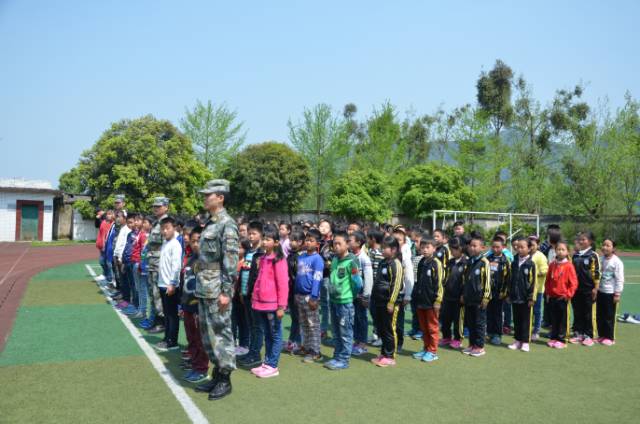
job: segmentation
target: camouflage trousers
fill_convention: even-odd
[[[208,299],[200,298],[198,308],[198,323],[200,330],[203,345],[209,357],[210,362],[217,368],[230,371],[236,369],[235,352],[235,344],[232,332],[231,317],[231,311],[232,307],[231,302],[223,313],[219,311],[217,299]]]
[[[148,270],[148,290],[151,300],[151,304],[152,310],[155,310],[157,318],[158,317],[164,316],[163,311],[162,300],[159,288],[158,287],[158,280],[159,276],[158,271],[154,271]]]

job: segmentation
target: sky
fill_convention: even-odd
[[[481,71],[490,69],[499,58],[531,82],[536,98],[548,103],[557,89],[586,84],[585,99],[594,103],[606,97],[613,108],[623,105],[625,91],[640,98],[639,1],[445,1],[239,1],[60,1],[0,0],[0,178],[15,177],[50,180],[57,187],[59,175],[74,166],[83,150],[87,150],[114,121],[151,114],[178,124],[186,109],[199,100],[223,103],[236,110],[248,131],[247,142],[288,141],[287,120],[297,121],[306,107],[325,102],[339,111],[348,102],[356,103],[360,120],[386,100],[396,105],[402,118],[407,110],[422,114],[475,102],[475,83]]]

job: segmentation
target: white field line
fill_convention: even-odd
[[[14,269],[28,251],[29,249],[29,247],[27,247],[24,251],[16,260],[10,269],[0,281],[0,287],[4,283]]]
[[[127,329],[128,329],[134,339],[150,361],[153,367],[158,373],[182,407],[193,424],[202,424],[209,423],[208,420],[185,391],[183,387],[178,384],[155,351],[144,338],[140,332],[122,312],[115,308],[114,310]],[[96,282],[100,280],[90,265],[86,263],[86,268]],[[105,288],[100,287],[105,296],[112,302]]]

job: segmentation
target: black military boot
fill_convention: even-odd
[[[210,400],[217,400],[223,398],[231,393],[232,389],[230,378],[231,371],[227,370],[222,370],[218,373],[219,377],[217,383],[210,392],[208,398]]]
[[[216,368],[212,373],[212,379],[196,386],[195,389],[196,392],[211,392],[218,382],[218,381],[220,377],[220,370]]]

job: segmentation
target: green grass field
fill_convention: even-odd
[[[223,401],[209,402],[204,394],[194,393],[192,384],[180,382],[211,423],[388,423],[397,421],[451,423],[470,421],[477,423],[580,422],[637,423],[638,397],[635,390],[640,375],[636,356],[640,348],[640,326],[620,324],[617,331],[618,341],[615,347],[595,346],[591,348],[572,346],[563,351],[549,349],[542,342],[534,344],[529,354],[489,345],[486,357],[471,358],[451,350],[440,350],[440,360],[432,364],[420,363],[409,356],[421,347],[417,341],[407,341],[396,368],[380,369],[370,364],[373,353],[352,360],[350,370],[335,372],[327,371],[318,364],[305,365],[296,357],[282,354],[279,378],[261,381],[242,369],[233,374],[234,393]],[[22,301],[14,327],[4,351],[0,355],[0,423],[61,422],[106,422],[175,423],[189,422],[187,415],[91,279],[82,262],[48,270],[33,278]],[[640,313],[640,258],[624,258],[628,283],[619,310]],[[174,376],[180,377],[178,352],[159,355]],[[150,344],[159,340],[158,336],[144,336]],[[331,348],[325,347],[322,354],[331,355]]]

